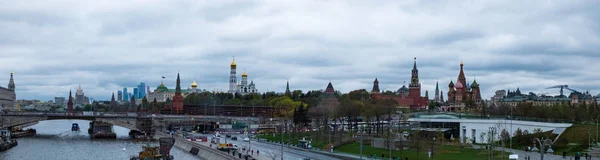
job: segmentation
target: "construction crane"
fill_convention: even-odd
[[[544,88],[547,89],[560,88],[560,96],[564,96],[563,93],[563,89],[566,89],[576,93],[580,93],[579,91],[569,88],[568,85],[557,85],[555,86]]]

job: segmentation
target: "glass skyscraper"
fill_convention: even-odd
[[[133,94],[136,99],[140,98],[139,97],[138,88],[133,88]]]
[[[137,91],[138,93],[136,97],[136,98],[141,99],[145,96],[146,96],[146,84],[144,82],[140,82],[140,83],[137,87]]]
[[[127,88],[123,88],[123,100],[125,101],[129,101],[129,98],[130,96],[127,91]]]

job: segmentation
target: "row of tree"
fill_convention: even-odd
[[[556,103],[552,105],[536,105],[532,103],[525,103],[520,103],[515,106],[501,105],[492,105],[488,110],[487,114],[494,115],[503,116],[512,115],[516,117],[524,117],[537,118],[543,120],[558,121],[562,121],[575,123],[590,122],[597,122],[600,118],[600,105],[596,103],[588,104],[582,103],[578,104],[564,103]]]

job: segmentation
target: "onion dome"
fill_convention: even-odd
[[[158,91],[166,91],[169,89],[165,86],[164,85],[161,81],[161,84],[155,89]]]
[[[467,91],[470,91],[471,90],[471,86],[467,81],[466,89],[467,87]]]
[[[476,81],[475,79],[471,85],[471,88],[479,88],[479,85]]]
[[[242,77],[247,77],[247,75],[245,71],[244,72],[242,75]]]
[[[235,60],[233,60],[231,64],[232,68],[234,66],[236,66]]]
[[[191,85],[191,87],[197,87],[197,82],[196,84],[195,79]]]
[[[462,88],[464,88],[464,85],[459,81],[457,81],[456,87],[457,89]]]
[[[451,81],[448,86],[448,87],[453,88],[455,86],[453,82],[454,81]]]

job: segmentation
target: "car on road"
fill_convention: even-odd
[[[226,137],[229,138],[232,136],[230,134],[226,134]]]
[[[247,137],[242,140],[246,142],[250,141],[251,140]]]
[[[238,140],[238,138],[234,136],[235,137],[231,137],[232,140]]]

